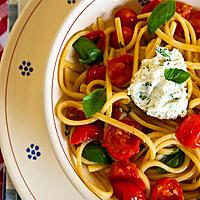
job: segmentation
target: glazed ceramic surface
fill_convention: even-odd
[[[60,54],[66,42],[72,34],[86,27],[96,20],[96,17],[103,16],[105,20],[109,18],[114,10],[123,5],[128,4],[138,11],[147,4],[148,0],[84,0],[80,1],[70,0],[32,0],[24,11],[16,24],[4,53],[0,69],[0,125],[1,129],[0,136],[1,147],[8,170],[14,184],[23,199],[28,200],[36,199],[43,200],[67,199],[74,200],[93,200],[98,199],[84,184],[75,172],[70,163],[69,150],[65,137],[61,129],[61,124],[57,118],[54,111],[55,106],[61,95],[60,90],[58,86],[57,73],[58,62]],[[198,1],[193,0],[189,0],[188,3],[198,7]]]

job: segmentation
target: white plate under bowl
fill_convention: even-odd
[[[13,182],[22,199],[27,200],[56,200],[54,199],[64,200],[68,199],[73,200],[83,200],[83,198],[77,191],[65,175],[54,154],[48,134],[45,122],[43,100],[43,87],[46,65],[51,47],[58,30],[64,19],[79,2],[63,0],[32,0],[22,14],[16,24],[12,33],[8,44],[4,53],[0,69],[0,144],[7,168]],[[27,69],[31,71],[28,74]],[[30,65],[26,69],[26,65]]]
[[[102,16],[105,20],[109,18],[115,9],[120,6],[127,5],[127,4],[135,10],[138,11],[150,1],[148,0],[97,0],[84,0],[79,4],[71,14],[67,17],[65,22],[59,32],[52,48],[52,51],[50,55],[48,64],[47,69],[45,85],[45,107],[46,119],[52,143],[56,154],[62,166],[65,173],[70,179],[77,187],[87,200],[98,199],[95,195],[90,192],[77,175],[70,164],[70,149],[68,145],[65,137],[62,131],[61,124],[55,113],[55,107],[57,103],[61,96],[61,92],[58,83],[57,75],[58,71],[58,66],[60,55],[68,39],[75,33],[87,27],[92,23],[95,22],[97,17]],[[186,2],[198,8],[199,6],[197,0],[185,0],[181,2]]]

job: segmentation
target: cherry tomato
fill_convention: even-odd
[[[176,2],[176,12],[177,12],[183,17],[186,19],[189,19],[190,15],[192,11],[192,6],[189,5],[181,2]]]
[[[84,125],[76,127],[73,133],[72,137],[70,141],[71,144],[75,144],[77,145],[82,143],[90,139],[101,139],[103,136],[103,128],[93,124],[86,124],[88,125]]]
[[[181,143],[185,146],[191,148],[196,148],[200,147],[200,115],[196,114],[192,114],[184,118],[182,122],[179,125],[176,131],[176,136],[180,143]]]
[[[106,36],[104,32],[105,31],[99,30],[95,31],[92,32],[87,34],[85,37],[90,40],[94,42],[95,43],[97,43],[97,48],[104,50],[105,49],[106,37]]]
[[[146,200],[144,193],[136,184],[126,181],[113,181],[112,184],[114,192],[114,195],[120,200],[134,200],[132,199],[139,200]]]
[[[112,84],[117,86],[120,87],[124,87],[122,86],[129,82],[130,82],[131,78],[132,78],[133,62],[133,56],[129,55],[130,54],[125,54],[125,55],[115,58],[109,61],[108,62],[108,71]]]
[[[133,28],[137,22],[137,15],[132,9],[128,8],[123,8],[119,10],[118,10],[115,15],[115,18],[119,17],[121,19],[121,23],[123,26],[127,26]]]
[[[163,178],[159,180],[155,184],[152,189],[151,200],[182,200],[184,199],[183,194],[183,192],[181,187],[178,182],[174,179],[168,178]]]
[[[121,180],[128,181],[134,183],[143,191],[147,190],[146,189],[144,182],[142,180],[139,175],[138,169],[135,163],[130,162],[129,160],[124,160],[126,161],[121,161],[113,163],[111,167],[109,177],[112,183],[114,181]]]
[[[72,107],[68,107],[66,111],[66,112],[65,116],[69,119],[74,120],[82,120],[86,119],[86,117],[83,111],[76,109],[78,108]]]
[[[124,39],[125,46],[126,45],[128,45],[132,38],[133,34],[133,29],[129,27],[123,26],[122,27],[122,31]],[[114,49],[119,49],[120,47],[118,42],[117,31],[114,31],[111,35],[110,43],[111,47],[116,48]]]
[[[88,71],[87,70],[86,81],[85,81],[87,84],[94,80],[105,80],[106,71],[106,67],[103,65],[95,65],[91,67],[90,67]]]
[[[140,146],[141,142],[140,138],[137,137],[132,134],[129,133],[122,130],[111,125],[106,129],[103,140],[103,146],[106,148],[108,152],[114,159],[119,160],[124,160],[128,159],[132,157],[140,151]],[[121,122],[126,123],[133,126],[135,125],[134,122],[126,119],[122,119]]]
[[[193,12],[192,10],[190,17],[188,21],[190,22],[194,29],[196,34],[197,39],[199,39],[200,37],[200,11],[196,10],[194,10]]]
[[[143,8],[141,12],[142,14],[146,13],[151,12],[163,1],[161,0],[153,0],[151,1]]]

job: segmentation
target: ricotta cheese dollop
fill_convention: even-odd
[[[188,98],[187,90],[186,86],[186,82],[179,84],[165,79],[164,73],[166,69],[175,68],[181,69],[187,71],[186,65],[184,59],[182,55],[178,49],[174,49],[170,52],[167,48],[161,47],[157,47],[156,52],[157,56],[151,59],[143,59],[140,70],[136,73],[133,81],[128,89],[128,95],[130,95],[135,104],[149,115],[161,119],[176,119],[178,116],[183,117],[187,114]]]

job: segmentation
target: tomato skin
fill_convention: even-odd
[[[190,17],[188,21],[190,22],[194,29],[196,34],[197,39],[199,39],[200,37],[200,11],[198,10],[193,10],[191,13]]]
[[[71,138],[70,143],[76,145],[80,144],[88,140],[93,139],[101,139],[103,136],[103,128],[93,124],[86,124],[88,125],[84,125],[76,127]]]
[[[104,31],[100,30],[95,31],[91,32],[84,36],[86,37],[86,38],[90,40],[95,42],[96,40],[97,42],[97,48],[104,50],[105,48],[106,39],[106,35],[105,35]]]
[[[86,117],[83,111],[76,109],[78,108],[72,107],[68,107],[65,115],[68,119],[75,120],[82,120],[86,119]]]
[[[134,200],[132,199],[141,200],[146,200],[144,193],[136,184],[126,181],[114,181],[111,183],[114,191],[115,196],[120,200]]]
[[[196,148],[200,147],[200,115],[196,114],[192,114],[184,118],[182,122],[179,125],[176,131],[176,136],[179,142],[183,144],[185,146],[189,148]]]
[[[137,14],[134,12],[135,11],[129,8],[123,8],[119,10],[118,10],[115,15],[115,18],[119,17],[121,20],[122,27],[123,26],[127,26],[133,28],[134,28],[134,27],[138,20],[137,19]]]
[[[130,54],[126,54],[119,57],[113,59],[109,61],[108,62],[108,71],[111,81],[112,84],[119,87],[124,87],[122,86],[129,82],[130,82],[131,78],[132,78],[133,62],[133,56],[129,55]]]
[[[129,27],[123,26],[122,27],[122,31],[124,39],[125,46],[126,45],[128,45],[132,38],[133,34],[133,29]],[[112,32],[110,42],[111,47],[116,48],[114,49],[118,49],[120,48],[118,42],[117,31],[113,31],[115,32]]]
[[[95,65],[91,67],[90,67],[87,72],[85,84],[86,82],[87,84],[94,80],[105,80],[106,72],[106,67],[103,65]]]
[[[191,14],[192,10],[192,6],[189,5],[181,2],[176,2],[176,12],[177,12],[183,17],[188,20]]]
[[[103,140],[103,145],[107,150],[110,156],[115,159],[118,160],[126,160],[132,157],[140,151],[140,149],[141,139],[137,137],[132,134],[126,132],[121,129],[115,127],[111,125],[106,129]],[[128,124],[126,123],[131,123],[134,127],[134,122],[133,124],[130,120],[124,119],[119,121]]]
[[[135,163],[130,162],[129,160],[124,160],[126,161],[121,161],[113,163],[111,167],[109,177],[111,181],[111,182],[120,180],[127,181],[134,183],[144,192],[146,189],[144,182],[142,180],[139,175],[138,169]]]
[[[151,1],[143,8],[141,12],[142,14],[146,13],[151,12],[163,1],[161,0],[153,0]]]
[[[151,200],[182,200],[184,199],[183,194],[183,192],[181,187],[178,182],[174,179],[168,178],[163,178],[159,180],[155,184],[152,189]]]

